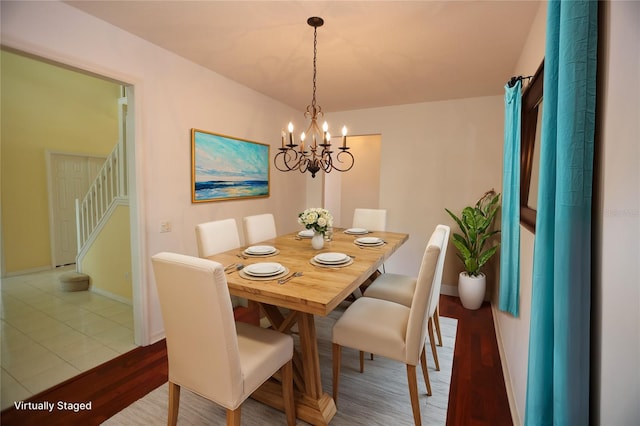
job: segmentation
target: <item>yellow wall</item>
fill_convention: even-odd
[[[118,113],[117,102],[120,92],[120,85],[5,51],[0,51],[1,94],[0,103],[1,117],[1,156],[2,230],[6,273],[38,269],[51,266],[49,227],[49,220],[45,150],[106,156],[110,153],[118,138]]]
[[[114,212],[101,231],[92,245],[82,263],[82,272],[88,274],[91,278],[91,290],[98,290],[128,301],[132,301],[130,236],[129,225],[129,206],[117,206]]]

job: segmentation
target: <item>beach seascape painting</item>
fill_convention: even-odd
[[[269,197],[269,145],[240,139],[195,129],[192,129],[192,202],[206,202],[245,198]]]

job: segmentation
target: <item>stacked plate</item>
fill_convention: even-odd
[[[284,266],[279,263],[269,262],[260,262],[252,264],[246,266],[242,271],[246,274],[253,277],[272,277],[281,274],[286,270]]]
[[[316,262],[321,265],[334,266],[342,266],[352,261],[352,258],[347,255],[343,253],[329,252],[323,253],[317,255],[312,259]]]
[[[314,235],[314,231],[311,229],[306,229],[304,230],[303,230],[298,233],[298,237],[303,238],[312,238]]]
[[[350,228],[343,231],[347,234],[356,235],[363,235],[368,233],[369,232],[367,229],[363,228]]]
[[[355,244],[364,247],[374,247],[383,245],[385,242],[381,239],[377,237],[361,237],[354,240]]]
[[[244,250],[244,255],[257,256],[267,256],[276,253],[276,248],[272,246],[264,245],[257,245],[255,246],[251,246]]]

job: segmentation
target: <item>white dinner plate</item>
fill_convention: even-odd
[[[355,241],[356,244],[372,246],[375,246],[383,244],[384,242],[383,240],[377,237],[360,237],[362,238],[357,238]]]
[[[363,228],[348,228],[350,229],[346,229],[344,232],[348,234],[359,235],[367,234],[369,232],[367,229]]]
[[[248,247],[245,251],[246,254],[257,255],[264,255],[273,253],[276,251],[275,247],[266,245],[259,245],[257,246],[252,246]]]
[[[299,237],[304,238],[309,238],[313,237],[314,233],[314,231],[310,229],[307,229],[300,231],[298,234]]]
[[[344,263],[350,260],[350,257],[343,253],[329,252],[327,253],[322,253],[315,256],[314,258],[317,262],[327,264],[339,264]]]
[[[284,271],[285,269],[280,263],[266,262],[261,262],[248,265],[243,270],[246,274],[256,276],[267,276],[276,275]]]

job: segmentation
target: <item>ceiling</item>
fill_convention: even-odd
[[[195,1],[175,0],[171,1],[66,1],[73,6],[292,107],[301,110],[311,102],[313,69],[313,28],[306,23],[308,16],[320,16],[326,21],[317,33],[317,103],[327,112],[451,99],[503,94],[504,85],[513,71],[541,1]]]

